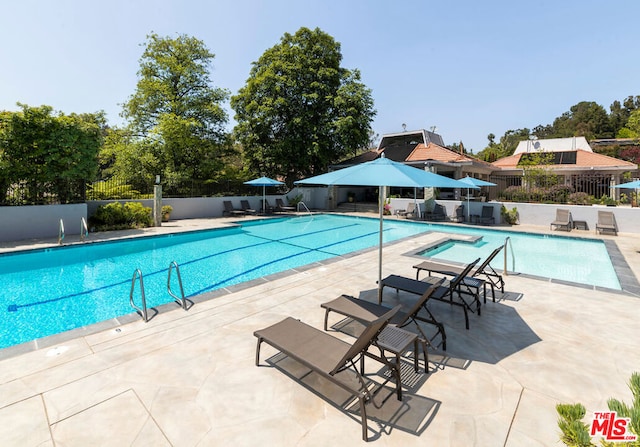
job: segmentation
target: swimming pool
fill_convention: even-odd
[[[186,296],[194,296],[378,245],[379,220],[373,218],[332,215],[315,215],[240,222],[236,227],[61,247],[0,255],[0,279],[4,292],[0,297],[0,349],[131,313],[129,297],[133,272],[138,269],[142,270],[148,307],[154,307],[173,301],[166,289],[168,267],[173,260],[179,264]],[[427,232],[440,231],[451,233],[475,234],[482,237],[473,249],[470,244],[453,243],[449,246],[442,245],[427,254],[464,262],[467,256],[485,258],[484,249],[489,251],[504,242],[505,234],[510,236],[515,250],[522,248],[532,255],[516,254],[516,270],[541,276],[545,274],[520,270],[524,259],[537,256],[538,241],[516,245],[518,233],[386,219],[384,227],[384,243]],[[595,257],[601,258],[612,267],[604,245],[600,243],[602,251],[585,258],[582,244],[587,240],[546,236],[551,241],[558,244],[567,242],[575,245],[544,249],[539,255],[548,263],[554,250],[562,252],[547,277],[556,278],[558,272],[570,274],[575,267],[565,267],[568,253],[581,253],[581,264],[590,264]],[[587,284],[591,273],[584,272],[588,278],[577,278],[573,281]]]
[[[479,237],[471,242],[451,240],[435,245],[419,253],[421,255],[451,261],[467,263],[479,258],[481,262],[497,247],[505,243],[505,239],[509,236],[509,243],[507,247],[507,270],[536,276],[619,290],[621,286],[605,245],[601,240],[560,236],[513,232],[487,229],[461,228],[448,225],[432,225],[432,230]],[[497,270],[502,270],[504,266],[504,250],[490,264]]]

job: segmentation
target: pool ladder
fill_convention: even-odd
[[[65,235],[64,224],[62,219],[60,219],[59,224],[58,240],[58,244],[61,245],[64,239]]]
[[[297,210],[299,213],[300,207],[301,204],[310,216],[311,215],[312,215],[311,211],[309,209],[304,202],[303,203],[302,201],[297,204]]]
[[[513,271],[515,271],[515,256],[513,252],[513,249],[510,237],[506,237],[504,244],[504,261],[503,274],[504,276],[508,276],[507,260],[508,253],[508,249],[510,246],[511,250],[512,270]]]
[[[181,306],[185,311],[188,310],[187,304],[187,300],[185,299],[183,287],[179,267],[176,261],[172,261],[169,266],[168,272],[167,285],[167,290],[170,295],[174,298],[175,302]],[[180,292],[180,296],[178,296],[172,291],[171,286],[171,277],[173,269],[175,269],[176,274],[178,281]]]
[[[145,322],[148,322],[148,316],[144,286],[142,271],[139,268],[134,271],[131,284],[130,295],[130,304],[133,309],[142,317]],[[133,296],[137,279],[140,287],[141,301],[141,307],[138,307],[134,302]]]

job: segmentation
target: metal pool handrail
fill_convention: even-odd
[[[297,204],[297,208],[298,212],[301,204],[306,210],[309,215],[312,215],[311,211],[309,209],[304,202],[303,203],[302,201]]]
[[[148,318],[146,300],[143,281],[143,277],[142,273],[140,269],[136,269],[133,275],[131,284],[130,297],[130,304],[133,309],[142,317],[145,322],[148,322]],[[134,303],[133,296],[134,291],[135,287],[136,279],[138,279],[140,287],[142,304],[141,308]]]
[[[89,233],[86,221],[84,217],[81,218],[80,231],[80,239],[83,243],[84,242]]]
[[[65,235],[64,224],[62,219],[60,219],[59,224],[58,243],[60,245],[61,245],[63,240],[64,240]]]
[[[168,271],[167,288],[168,292],[174,299],[185,311],[188,310],[186,300],[184,294],[182,282],[179,267],[176,261],[171,261]],[[178,280],[180,292],[180,296],[175,295],[171,288],[171,274],[174,267],[176,272]]]
[[[512,270],[513,272],[515,269],[515,256],[513,252],[513,249],[510,238],[508,235],[505,239],[504,246],[504,261],[503,274],[504,276],[508,276],[507,262],[507,256],[508,248],[511,247]]]

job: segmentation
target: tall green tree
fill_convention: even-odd
[[[255,174],[284,177],[288,186],[299,178],[324,172],[330,164],[368,145],[370,136],[370,125],[375,114],[371,92],[361,81],[360,71],[341,68],[341,47],[332,37],[319,29],[311,30],[303,27],[293,35],[285,33],[280,43],[266,50],[252,67],[247,82],[231,100],[237,123],[234,133],[244,149],[244,153],[250,169]]]
[[[116,156],[120,158],[121,165],[135,163],[140,154],[144,154],[149,166],[160,166],[163,172],[143,172],[149,181],[157,174],[162,174],[166,182],[170,185],[192,180],[204,180],[216,177],[228,143],[225,125],[228,119],[221,104],[230,97],[227,90],[213,86],[209,74],[209,66],[215,55],[208,50],[203,42],[193,37],[182,35],[172,38],[150,34],[147,38],[145,49],[140,60],[139,78],[135,92],[124,105],[122,116],[128,120],[130,138],[125,141],[120,140]],[[141,172],[134,166],[130,166],[122,172]]]
[[[103,139],[103,131],[106,125],[104,113],[66,115],[62,113],[55,114],[51,106],[30,107],[20,103],[21,111],[0,113],[0,202],[5,200],[8,186],[24,190],[25,204],[44,203],[54,197],[58,203],[66,203],[83,200],[85,181],[94,180],[98,167],[98,155]]]
[[[577,136],[585,136],[588,140],[598,138],[609,138],[613,137],[613,129],[606,111],[603,107],[594,102],[587,102],[583,101],[571,107],[570,110],[554,120],[553,125],[553,137],[562,138]]]

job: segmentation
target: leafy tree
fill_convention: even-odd
[[[317,28],[313,31],[303,27],[293,35],[285,33],[280,43],[266,50],[252,67],[247,82],[231,100],[237,123],[235,133],[244,150],[244,154],[250,169],[254,174],[273,176],[283,175],[288,185],[299,178],[324,172],[329,164],[337,161],[361,148],[368,146],[370,137],[370,125],[375,114],[370,90],[362,83],[359,70],[348,70],[340,66],[342,58],[339,44],[330,36]]]
[[[640,109],[639,109],[632,112],[629,117],[624,128],[623,128],[618,132],[619,138],[640,138]]]
[[[97,157],[102,142],[105,119],[103,113],[65,115],[61,113],[54,115],[53,110],[50,106],[31,107],[19,103],[22,110],[18,112],[3,112],[0,116],[0,189],[0,200],[4,199],[9,185],[24,190],[26,203],[42,203],[50,197],[55,197],[59,203],[66,203],[82,200],[84,195],[84,182],[94,178],[98,168]]]
[[[581,102],[569,108],[570,110],[554,120],[553,127],[553,137],[562,138],[577,136],[583,136],[589,139],[613,137],[613,130],[606,111],[603,107],[594,102]]]
[[[147,37],[146,47],[140,60],[139,78],[135,92],[124,106],[122,115],[129,121],[127,138],[119,138],[107,151],[118,159],[114,166],[129,179],[135,179],[137,175],[144,175],[147,182],[160,173],[169,186],[194,179],[204,180],[216,177],[221,165],[221,157],[227,149],[228,139],[224,129],[228,118],[221,104],[229,97],[228,91],[212,86],[208,69],[214,56],[199,39],[182,34],[173,39],[152,34]]]

